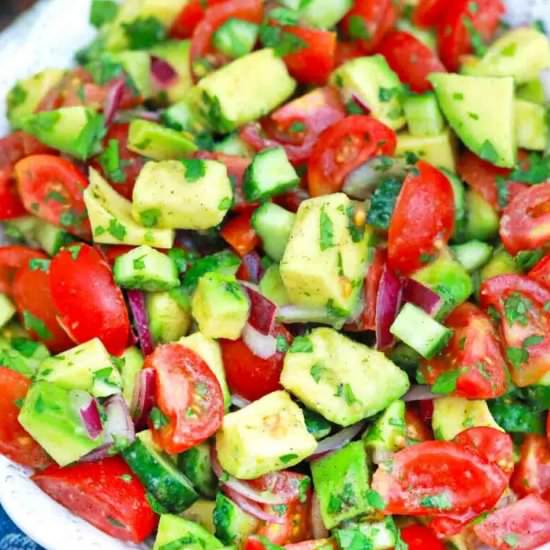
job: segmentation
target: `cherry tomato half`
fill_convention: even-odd
[[[22,245],[12,245],[10,246],[4,246],[0,247],[0,292],[11,296],[13,280],[17,271],[28,264],[33,259],[47,259],[47,255],[42,252]]]
[[[438,539],[432,530],[427,527],[419,525],[411,525],[401,529],[401,538],[408,546],[408,550],[445,550],[445,545],[440,541]]]
[[[215,433],[220,428],[224,414],[223,396],[219,382],[209,367],[196,353],[179,344],[168,344],[157,347],[145,360],[144,367],[154,369],[156,373],[156,404],[167,419],[163,426],[153,426],[153,436],[156,443],[169,454],[178,454],[202,442]]]
[[[387,34],[378,48],[379,53],[383,54],[392,69],[397,73],[401,81],[409,85],[414,92],[421,93],[431,90],[432,86],[428,79],[429,74],[436,72],[446,72],[445,66],[431,49],[409,33],[400,31],[394,31]]]
[[[413,15],[413,20],[416,25],[423,27],[428,27],[437,25],[441,21],[448,4],[447,0],[420,0]]]
[[[54,305],[58,313],[61,324],[75,342],[83,343],[97,336],[111,354],[119,356],[126,347],[130,334],[130,325],[127,308],[121,291],[114,281],[110,266],[100,253],[94,248],[85,244],[78,244],[61,250],[52,260],[50,268],[50,287]]]
[[[23,204],[18,194],[12,168],[10,166],[5,168],[0,168],[0,221],[16,218],[24,215],[27,213]]]
[[[83,462],[65,467],[52,466],[32,477],[33,481],[45,492],[55,500],[102,531],[121,540],[141,543],[153,532],[157,524],[157,518],[147,501],[145,489],[121,457],[111,457],[95,462]]]
[[[225,1],[227,0],[191,0],[184,5],[184,6],[174,22],[170,30],[170,36],[174,38],[183,39],[191,37],[196,27],[200,22],[204,16],[208,7]]]
[[[258,530],[257,535],[266,537],[272,544],[281,545],[285,545],[289,543],[299,542],[312,537],[310,522],[311,513],[310,508],[311,505],[309,497],[302,502],[297,500],[288,503],[284,512],[283,523],[266,523]],[[276,505],[272,506],[266,505],[267,511],[272,514],[280,513],[279,509]]]
[[[534,434],[527,434],[521,446],[521,451],[520,460],[515,469],[511,482],[511,486],[516,493],[522,497],[532,493],[537,494],[546,500],[550,500],[550,444],[545,436]]]
[[[503,395],[507,390],[507,365],[501,351],[497,334],[489,318],[483,311],[473,304],[465,303],[455,309],[445,321],[445,325],[453,330],[453,335],[442,355],[422,363],[421,371],[429,384],[434,384],[441,374],[447,372],[458,369],[460,373],[457,379],[454,395],[472,399],[489,399]]]
[[[221,237],[242,257],[254,250],[260,244],[260,240],[251,223],[251,218],[255,208],[248,208],[237,214],[228,221],[224,223],[223,227],[220,232]]]
[[[388,236],[388,262],[391,268],[403,274],[408,274],[422,266],[421,256],[426,255],[431,256],[447,243],[453,231],[454,219],[454,196],[450,182],[444,174],[429,164],[420,160],[417,165],[417,170],[406,177],[397,200],[390,224]]]
[[[21,374],[0,365],[0,454],[21,465],[36,469],[42,469],[50,464],[51,460],[39,444],[35,442],[19,423],[18,418],[20,410],[18,403],[24,399],[31,385],[31,381]]]
[[[52,150],[38,141],[35,137],[22,131],[16,131],[0,139],[0,169],[11,167],[18,161],[28,156],[38,154],[50,153]]]
[[[64,158],[48,155],[33,155],[20,160],[15,166],[15,172],[19,194],[27,210],[37,216],[57,226],[61,226],[70,233],[87,239],[92,235],[83,197],[83,193],[88,184],[88,180],[76,167],[72,162]]]
[[[541,259],[531,270],[528,275],[531,278],[536,281],[550,290],[550,253]]]
[[[308,165],[308,186],[310,193],[313,197],[338,192],[342,188],[346,176],[355,169],[376,155],[393,155],[396,145],[396,137],[394,132],[382,123],[369,116],[356,115],[347,117],[328,128],[319,136],[319,140],[314,147]]]

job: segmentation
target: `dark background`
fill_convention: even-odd
[[[0,0],[0,29],[6,26],[19,14],[34,4],[35,0]]]

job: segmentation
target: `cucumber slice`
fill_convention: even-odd
[[[463,265],[466,270],[471,273],[481,268],[488,262],[492,255],[493,247],[483,241],[473,240],[463,244],[452,246],[451,248],[459,262]]]
[[[262,240],[264,250],[273,260],[278,261],[282,259],[294,222],[296,215],[273,203],[266,203],[258,208],[254,213],[252,219],[252,225]]]
[[[234,59],[250,53],[253,49],[258,37],[259,26],[251,22],[245,20],[234,18],[230,18],[222,25],[217,29],[212,38],[212,43],[217,50]]]
[[[200,494],[209,498],[214,498],[216,494],[217,484],[217,480],[212,469],[210,455],[210,446],[206,443],[201,443],[178,456],[178,467],[189,479]]]
[[[490,240],[498,234],[499,222],[499,217],[492,205],[485,200],[477,191],[471,189],[466,192],[466,204],[468,213],[465,233],[467,240]]]
[[[409,303],[406,303],[390,328],[391,333],[416,351],[426,359],[430,359],[437,355],[445,346],[452,335],[452,331],[436,321],[421,309]]]
[[[74,242],[75,238],[70,234],[58,227],[45,221],[39,220],[36,226],[35,233],[35,237],[42,249],[49,255],[53,256],[65,245],[71,242]]]
[[[122,453],[127,463],[157,502],[169,512],[180,513],[190,506],[198,499],[198,495],[190,482],[175,466],[167,457],[155,448],[150,430],[146,430],[137,434],[137,438],[131,446],[124,449]]]
[[[445,122],[434,93],[430,92],[420,95],[412,95],[407,97],[404,102],[404,110],[410,134],[414,136],[434,136],[442,133],[445,126]]]
[[[117,258],[115,262],[113,271],[115,282],[120,286],[124,288],[130,288],[154,292],[158,292],[172,289],[179,285],[179,279],[177,267],[174,261],[168,256],[144,244]]]
[[[263,150],[256,155],[252,163],[245,173],[243,188],[246,199],[250,201],[266,200],[273,196],[297,187],[299,181],[299,177],[294,168],[288,159],[284,148],[280,147],[276,147]]]

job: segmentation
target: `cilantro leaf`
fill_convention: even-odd
[[[310,339],[306,336],[298,336],[294,338],[294,339],[288,351],[290,353],[308,353],[313,352],[313,345]]]
[[[329,215],[322,209],[320,215],[320,248],[322,252],[334,246],[334,228],[333,223]]]
[[[454,392],[456,388],[457,381],[461,373],[461,369],[453,369],[442,373],[436,380],[432,387],[432,390],[434,393],[447,394]]]
[[[184,166],[185,170],[185,177],[188,182],[193,183],[204,177],[206,173],[206,165],[203,159],[185,159],[181,161]]]
[[[145,18],[140,17],[128,23],[123,23],[122,26],[129,42],[129,48],[133,50],[138,50],[149,49],[166,39],[166,30],[160,21],[152,16]]]
[[[90,23],[98,29],[115,18],[118,12],[118,4],[113,0],[93,0],[91,5],[90,14]]]

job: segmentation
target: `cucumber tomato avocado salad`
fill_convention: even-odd
[[[392,0],[127,0],[93,0],[90,21],[99,29],[96,41],[77,53],[76,69],[47,69],[15,84],[7,100],[12,133],[0,141],[0,216],[12,244],[0,248],[0,453],[34,470],[32,478],[47,494],[109,535],[131,542],[154,541],[154,550],[480,550],[530,550],[550,542],[550,163],[549,149],[550,43],[539,25],[510,29],[500,22],[505,10],[500,0],[421,0],[417,3]]]

